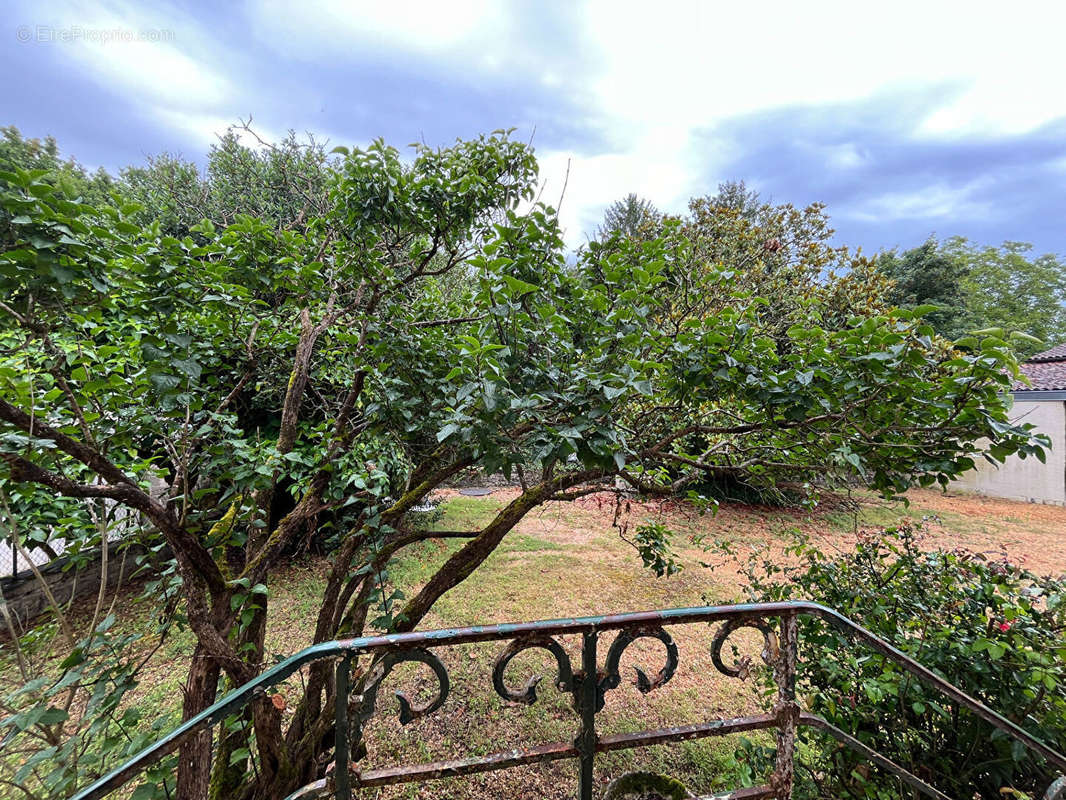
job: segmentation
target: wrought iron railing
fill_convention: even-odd
[[[335,754],[326,776],[296,791],[289,799],[327,797],[349,800],[358,789],[466,775],[564,759],[579,761],[579,798],[591,800],[594,792],[594,762],[599,753],[757,730],[776,730],[776,763],[767,785],[736,790],[715,798],[791,798],[796,733],[800,725],[820,729],[927,797],[951,800],[939,790],[822,718],[802,711],[796,699],[798,616],[818,617],[876,652],[1039,755],[1066,774],[1066,757],[870,632],[829,608],[805,601],[758,604],[691,608],[399,634],[328,642],[312,646],[279,663],[180,726],[175,731],[75,796],[74,800],[96,800],[109,794],[179,747],[188,737],[225,719],[271,687],[280,684],[304,666],[323,659],[336,659]],[[401,724],[431,714],[443,705],[450,689],[448,671],[433,651],[439,647],[487,641],[509,641],[493,666],[493,687],[506,700],[529,704],[536,702],[539,677],[514,690],[504,679],[509,662],[520,653],[535,647],[548,651],[556,661],[555,688],[570,695],[580,721],[577,739],[469,758],[376,769],[355,769],[351,748],[362,741],[363,728],[374,713],[379,690],[391,671],[402,662],[423,662],[435,673],[438,683],[436,696],[420,705],[398,691]],[[668,682],[678,666],[678,650],[667,627],[697,622],[722,623],[711,643],[714,668],[731,677],[743,677],[751,665],[745,658],[731,665],[722,658],[723,645],[740,628],[756,629],[763,637],[762,657],[772,669],[778,693],[773,713],[707,721],[692,725],[603,736],[597,734],[596,715],[604,706],[605,694],[621,685],[620,660],[628,646],[642,637],[658,640],[665,648],[665,664],[652,678],[638,668],[635,683],[644,694]],[[373,659],[360,681],[361,692],[352,693],[352,660],[362,655]],[[581,636],[580,663],[577,669],[556,636]],[[1047,790],[1045,800],[1066,800],[1066,779],[1057,779]],[[598,651],[602,634],[616,631],[601,669]]]

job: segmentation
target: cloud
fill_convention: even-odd
[[[550,150],[540,155],[541,175],[545,186],[544,199],[555,205],[565,182],[566,190],[561,209],[560,220],[569,245],[575,247],[585,241],[586,236],[594,233],[608,205],[632,192],[648,197],[668,208],[687,198],[692,178],[676,151],[687,146],[686,137],[679,134],[671,137],[669,131],[654,130],[622,151],[591,155],[581,155],[565,150]]]
[[[724,4],[685,0],[654,8],[636,0],[597,0],[586,5],[584,24],[597,50],[597,94],[614,115],[645,125],[660,120],[695,126],[784,105],[809,105],[856,100],[891,89],[904,89],[951,82],[967,87],[927,122],[929,132],[1019,132],[1032,129],[1066,114],[1066,97],[1055,91],[1060,75],[1059,39],[1066,17],[1066,8],[1060,4],[1033,4],[1006,15],[1001,4],[983,0],[967,3],[902,0],[888,7],[835,0],[814,5],[784,2]]]
[[[75,152],[83,159],[115,169],[164,149],[199,157],[224,129],[237,121],[241,72],[231,51],[191,17],[166,3],[147,6],[121,0],[94,3],[83,0],[60,0],[46,6],[23,4],[20,17],[35,34],[11,59],[28,65],[39,78],[38,91],[64,90],[63,108],[43,116],[47,119],[77,119],[58,130],[50,125],[46,132],[60,135],[61,145],[67,148],[91,135],[89,148]],[[140,137],[135,150],[124,149],[117,163],[113,154],[124,140]],[[68,112],[80,107],[80,117]],[[100,128],[110,128],[101,138]]]
[[[891,179],[891,169],[922,169],[910,188],[869,200],[857,208],[832,208],[885,222],[928,214],[929,220],[986,217],[990,203],[969,198],[990,182],[961,181],[953,171],[965,157],[965,169],[980,172],[981,143],[1003,136],[997,158],[1009,161],[1009,143],[1066,116],[1066,96],[1057,87],[1061,72],[1057,39],[1066,19],[1066,6],[1047,4],[1007,15],[999,4],[904,2],[885,7],[844,2],[729,4],[678,2],[653,8],[633,0],[597,0],[584,6],[582,25],[595,56],[589,77],[595,106],[611,130],[610,151],[573,162],[570,178],[571,195],[583,210],[570,215],[587,219],[625,191],[637,191],[665,209],[680,211],[689,195],[707,193],[722,177],[756,177],[768,190],[828,200],[818,190],[821,184],[846,185],[869,178],[871,169]],[[952,159],[946,182],[934,177],[944,170],[936,164],[898,159],[886,165],[882,147],[892,141],[926,141],[938,159]],[[809,126],[811,118],[827,112],[838,123],[858,122],[851,140],[841,140],[832,125],[821,126],[809,136],[789,130],[797,115],[771,113],[781,109],[811,109],[798,121]],[[805,174],[805,188],[784,177],[795,167],[792,158],[819,165],[819,174]],[[900,105],[887,113],[870,99],[888,97]],[[877,125],[862,125],[872,114]],[[854,195],[835,191],[840,200]],[[758,127],[743,123],[758,118]]]
[[[324,53],[343,58],[372,51],[388,54],[399,48],[430,57],[478,44],[491,38],[505,20],[503,8],[486,0],[455,0],[446,4],[429,0],[406,0],[400,14],[395,4],[374,2],[348,2],[344,0],[307,0],[298,4],[274,0],[256,0],[249,5],[247,16],[253,23],[257,36],[277,50],[318,61]]]
[[[1048,237],[1048,246],[1066,250],[1066,240],[1047,220],[1060,209],[1063,154],[1055,140],[1057,121],[1066,118],[1066,94],[1059,91],[1059,34],[1066,19],[1066,5],[1025,5],[1006,14],[1000,4],[903,0],[890,8],[849,2],[729,4],[682,0],[655,7],[629,0],[544,5],[533,0],[382,3],[375,0],[250,0],[233,4],[138,5],[129,0],[64,0],[43,11],[28,2],[19,7],[17,22],[170,30],[174,37],[164,42],[40,45],[0,53],[9,72],[34,72],[34,92],[17,85],[8,92],[23,118],[84,149],[79,155],[115,167],[164,148],[198,156],[223,128],[249,113],[270,137],[289,129],[327,134],[335,144],[360,145],[379,135],[399,146],[419,139],[435,145],[514,125],[523,139],[533,135],[551,203],[568,181],[562,216],[572,246],[594,230],[605,206],[629,192],[641,194],[666,211],[682,211],[689,196],[711,192],[723,178],[744,177],[777,198],[827,201],[844,235],[880,245],[909,235],[920,226],[1011,232],[1019,238]],[[52,108],[37,108],[33,94],[52,98]],[[72,111],[93,108],[91,120]]]
[[[887,93],[859,102],[785,108],[735,118],[699,132],[697,137],[712,143],[735,142],[737,156],[703,174],[707,185],[728,178],[740,178],[777,200],[805,204],[816,200],[827,203],[841,241],[870,248],[913,245],[938,228],[946,235],[959,233],[987,241],[1035,239],[1043,249],[1062,249],[1062,235],[1047,236],[1066,209],[1066,190],[1057,166],[1066,155],[1066,121],[1051,122],[1024,134],[986,133],[948,138],[928,136],[923,122],[958,94],[958,87],[946,86],[917,91]]]
[[[235,87],[225,74],[210,63],[221,50],[194,24],[174,25],[173,11],[166,13],[167,6],[157,6],[154,11],[126,2],[93,3],[76,0],[49,4],[46,17],[34,6],[34,28],[52,30],[55,41],[43,42],[38,46],[51,48],[69,60],[73,69],[86,70],[100,82],[146,102],[172,108],[192,108],[217,106],[233,98]]]
[[[978,201],[975,197],[983,181],[977,181],[960,187],[955,187],[941,183],[926,186],[917,191],[890,191],[872,196],[850,209],[845,218],[868,222],[891,222],[903,220],[923,220],[932,225],[961,216],[986,220],[995,213],[995,205]]]
[[[583,93],[578,79],[589,70],[583,31],[565,5],[547,9],[537,4],[491,2],[487,0],[458,0],[452,4],[421,0],[398,4],[343,0],[306,0],[298,5],[278,0],[248,0],[245,17],[256,42],[281,57],[312,66],[318,75],[327,77],[332,70],[344,72],[354,66],[375,65],[384,71],[430,78],[439,84],[466,87],[479,91],[499,85],[520,86],[533,93],[542,87],[573,96]]]

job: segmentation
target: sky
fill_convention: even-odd
[[[775,203],[825,202],[840,242],[870,252],[915,246],[931,236],[963,235],[985,245],[1010,240],[1033,242],[1037,252],[1066,253],[1066,181],[1065,2],[914,2],[693,2],[421,0],[348,0],[153,2],[7,1],[0,43],[0,67],[8,77],[0,97],[0,124],[15,124],[26,136],[54,135],[65,153],[113,171],[164,151],[202,162],[212,142],[233,122],[250,117],[261,136],[279,139],[289,128],[335,145],[360,146],[379,136],[401,149],[414,140],[437,146],[505,127],[533,143],[541,165],[542,199],[558,204],[568,243],[576,247],[594,232],[607,205],[632,191],[668,212],[683,212],[690,197],[713,194],[724,180],[742,180]]]

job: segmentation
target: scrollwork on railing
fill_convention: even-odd
[[[180,728],[81,791],[73,800],[101,800],[168,756],[189,739],[211,729],[311,663],[328,659],[336,662],[334,708],[335,754],[326,774],[294,792],[289,799],[319,797],[352,800],[354,790],[502,770],[563,759],[578,759],[578,797],[591,800],[596,796],[595,763],[598,753],[753,731],[777,731],[777,755],[767,785],[745,789],[744,797],[790,797],[797,728],[819,729],[926,796],[946,800],[945,794],[821,717],[801,711],[796,694],[800,616],[821,620],[860,642],[1046,760],[1061,773],[1066,770],[1066,757],[1010,720],[1002,716],[860,626],[827,607],[800,601],[753,605],[704,607],[397,634],[318,643],[274,666],[182,724]],[[355,768],[366,755],[364,724],[374,715],[379,691],[396,666],[408,661],[427,665],[437,680],[436,695],[419,705],[409,695],[396,691],[402,725],[441,709],[450,692],[449,675],[435,648],[487,642],[507,643],[491,670],[494,689],[503,699],[524,704],[536,703],[540,676],[532,676],[517,690],[506,685],[504,673],[517,655],[529,649],[545,649],[556,658],[555,688],[571,695],[579,726],[576,738],[471,757],[376,768]],[[636,666],[636,687],[645,694],[669,682],[678,667],[678,648],[665,628],[686,623],[719,624],[710,647],[713,666],[724,675],[743,679],[751,675],[753,658],[732,645],[733,661],[727,664],[721,650],[741,627],[760,631],[763,641],[762,658],[772,669],[779,694],[771,713],[702,721],[695,724],[598,736],[595,719],[607,692],[621,685],[620,662],[628,647],[639,638],[653,638],[665,645],[665,665],[652,677]],[[581,637],[579,670],[574,669],[568,653],[556,637]],[[1066,779],[1059,778],[1046,791],[1042,800],[1066,800]],[[599,637],[616,631],[603,668],[598,668]],[[368,671],[360,671],[360,660],[369,660]]]
[[[718,671],[727,676],[746,680],[751,673],[751,658],[747,656],[739,657],[734,665],[726,664],[722,657],[722,648],[731,635],[742,628],[752,628],[763,634],[764,645],[761,655],[764,662],[769,666],[773,666],[778,659],[780,650],[777,633],[765,620],[754,617],[736,617],[723,623],[713,638],[711,646],[711,655],[712,663]]]
[[[600,704],[602,708],[602,695],[620,685],[621,679],[619,668],[620,660],[625,650],[635,641],[641,638],[653,638],[663,643],[666,650],[666,662],[653,679],[649,679],[646,673],[639,667],[634,667],[636,675],[635,684],[641,693],[646,694],[668,682],[675,672],[679,663],[678,648],[671,636],[660,626],[647,626],[621,630],[609,648],[604,670],[604,674],[599,683]]]
[[[560,644],[550,636],[542,635],[533,635],[512,640],[496,659],[492,674],[493,686],[498,695],[507,700],[528,705],[535,703],[537,698],[536,689],[543,676],[535,675],[529,678],[521,691],[514,691],[507,686],[504,680],[504,673],[511,660],[520,653],[529,649],[545,649],[555,657],[557,666],[556,688],[560,691],[573,693],[574,689],[574,681],[570,658]]]
[[[404,662],[417,662],[426,664],[434,673],[438,681],[438,691],[432,699],[417,706],[406,693],[398,691],[394,693],[400,705],[399,722],[404,725],[433,712],[441,707],[449,694],[450,680],[445,666],[432,651],[422,648],[413,648],[405,650],[387,653],[373,664],[367,677],[364,690],[360,696],[353,696],[353,704],[356,708],[360,725],[365,724],[373,714],[376,705],[378,692],[383,682],[397,665]]]

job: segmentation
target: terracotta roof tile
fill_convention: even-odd
[[[1037,356],[1020,365],[1021,372],[1028,377],[1031,385],[1027,386],[1020,382],[1016,382],[1012,389],[1019,392],[1032,391],[1040,391],[1066,389],[1066,346],[1060,346]],[[1047,354],[1062,351],[1063,355],[1056,359],[1046,358]]]
[[[1048,350],[1030,357],[1027,361],[1029,363],[1036,363],[1041,362],[1066,360],[1066,344],[1062,344],[1054,347]]]

